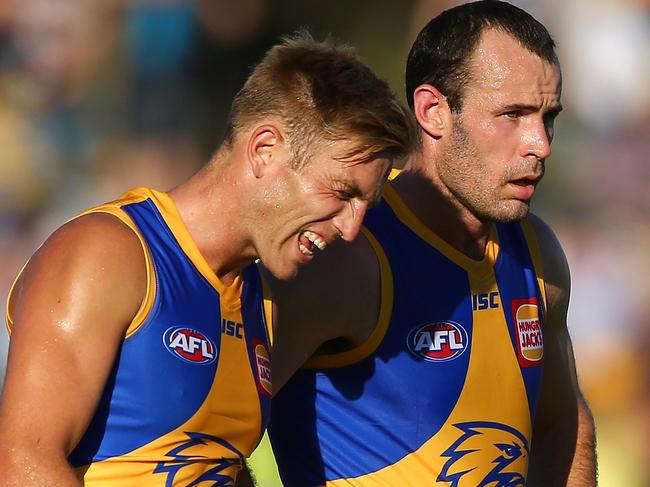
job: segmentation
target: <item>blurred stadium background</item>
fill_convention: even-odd
[[[440,0],[327,1],[297,0],[1,0],[0,5],[0,292],[3,302],[14,276],[48,233],[81,209],[113,198],[132,186],[146,185],[166,191],[185,178],[207,159],[219,142],[230,100],[262,53],[282,35],[307,26],[318,39],[330,33],[336,40],[350,42],[403,98],[403,65],[413,38],[430,17],[460,2]],[[563,113],[558,122],[553,156],[547,163],[547,175],[533,209],[551,222],[564,246],[572,269],[573,287],[570,322],[581,383],[596,416],[601,487],[650,487],[650,358],[650,53],[650,1],[640,0],[514,0],[548,26],[557,41],[564,74]],[[0,378],[4,376],[7,336],[0,332]]]

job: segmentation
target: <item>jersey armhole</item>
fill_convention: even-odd
[[[342,367],[356,363],[367,357],[375,351],[385,336],[392,314],[394,294],[392,272],[386,255],[381,245],[368,229],[362,227],[361,231],[370,243],[378,259],[380,274],[380,308],[377,323],[369,337],[363,343],[352,349],[340,353],[318,356],[307,361],[303,368],[309,369],[332,368]]]
[[[271,291],[270,287],[260,272],[259,274],[262,287],[263,297],[263,314],[269,345],[271,348],[273,345],[273,304]]]
[[[141,304],[133,319],[127,328],[125,338],[132,336],[142,325],[145,321],[154,304],[156,295],[156,284],[155,271],[149,249],[141,233],[129,215],[117,205],[109,203],[85,211],[80,214],[76,218],[92,213],[106,213],[115,216],[133,231],[139,240],[144,253],[146,269],[146,286],[145,295]]]
[[[529,249],[535,272],[538,285],[543,302],[544,315],[547,311],[547,300],[544,275],[541,257],[536,233],[532,224],[527,218],[521,222],[522,230]]]
[[[155,273],[152,261],[148,247],[143,237],[130,217],[119,207],[114,204],[109,203],[104,205],[92,208],[83,212],[69,220],[70,221],[85,215],[93,213],[105,213],[113,215],[130,228],[137,236],[144,252],[146,269],[146,277],[147,281],[146,286],[145,296],[138,311],[129,325],[126,331],[125,337],[128,337],[135,333],[144,322],[154,303],[156,292],[156,284]],[[28,260],[17,275],[10,289],[6,302],[5,324],[9,335],[12,333],[13,321],[10,312],[10,304],[15,286],[26,267],[30,260]]]
[[[23,266],[15,278],[11,286],[6,300],[5,317],[5,324],[7,332],[10,337],[12,332],[13,322],[10,312],[10,304],[13,292],[16,285],[19,279],[27,265],[29,261],[29,259]]]

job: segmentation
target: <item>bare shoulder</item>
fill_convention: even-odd
[[[307,327],[321,330],[320,336],[324,339],[330,339],[351,333],[350,324],[356,322],[368,304],[367,298],[373,288],[378,286],[379,273],[376,255],[365,237],[361,234],[353,243],[339,241],[332,245],[311,263],[300,271],[297,277],[288,281],[279,281],[266,274],[271,284],[273,300],[276,305],[278,319],[277,324],[279,328]],[[324,330],[321,325],[327,325]]]
[[[544,326],[544,365],[541,390],[535,419],[528,480],[529,485],[595,485],[595,439],[593,418],[579,388],[571,339],[567,325],[567,317],[570,289],[570,275],[566,257],[554,232],[539,218],[532,215],[528,218],[536,234],[544,277],[548,308]]]
[[[541,261],[543,269],[547,298],[549,302],[549,307],[556,305],[568,305],[568,297],[570,290],[570,272],[566,256],[558,238],[549,225],[536,215],[530,214],[528,218],[535,232],[539,248]]]
[[[96,307],[107,301],[112,302],[112,313],[118,313],[122,308],[126,319],[128,315],[135,312],[143,295],[146,281],[146,268],[143,248],[136,234],[116,217],[103,213],[92,213],[70,221],[55,231],[33,255],[16,284],[10,303],[10,310],[15,322],[20,322],[25,313],[36,306],[77,307],[90,300]]]
[[[373,330],[379,312],[380,288],[380,275],[377,257],[368,240],[361,234],[353,243],[340,241],[332,245],[301,271],[295,279],[288,281],[278,281],[261,269],[270,284],[274,308],[273,381],[276,392],[297,369],[310,357],[320,353],[336,353],[354,347],[365,340]]]
[[[146,291],[146,264],[143,248],[135,232],[114,216],[97,213],[83,216],[64,225],[52,234],[33,256],[23,272],[12,293],[9,309],[12,326],[6,377],[0,408],[0,444],[10,444],[12,458],[16,465],[35,465],[42,456],[52,459],[66,457],[82,436],[93,414],[127,327],[139,309]]]

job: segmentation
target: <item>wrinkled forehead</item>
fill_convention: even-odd
[[[332,163],[327,173],[331,183],[355,197],[374,203],[380,198],[383,189],[383,185],[391,172],[393,163],[392,159],[380,156],[360,161],[351,160],[345,161],[330,159]]]
[[[326,166],[331,170],[337,172],[354,174],[379,171],[383,172],[385,167],[390,167],[393,161],[388,155],[371,153],[367,152],[369,146],[361,138],[357,139],[352,137],[343,139],[313,141],[306,150],[307,160],[305,166]]]
[[[352,193],[356,193],[360,198],[366,201],[371,205],[377,204],[381,196],[384,184],[387,181],[393,166],[393,160],[379,156],[364,162],[350,163],[345,163],[348,169],[346,170],[347,180],[353,189]]]
[[[353,134],[349,134],[344,137],[335,136],[325,133],[312,139],[310,154],[314,159],[323,158],[327,158],[338,161],[344,167],[351,166],[371,161],[376,157],[369,158],[363,150],[368,148],[367,140],[361,136]]]
[[[519,101],[541,102],[542,97],[544,104],[559,105],[561,90],[561,74],[559,62],[550,63],[524,47],[514,38],[505,32],[495,29],[488,29],[483,33],[470,61],[471,78],[466,91],[467,97],[475,92],[483,96],[493,97],[498,100],[504,96],[513,96],[527,98]]]

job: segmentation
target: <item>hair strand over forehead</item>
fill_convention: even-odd
[[[387,83],[381,79],[362,61],[351,47],[334,43],[329,39],[318,43],[304,30],[284,38],[281,43],[271,48],[254,70],[232,104],[225,142],[231,142],[237,135],[255,124],[270,120],[281,122],[285,128],[288,141],[295,157],[296,166],[303,164],[322,143],[348,141],[346,152],[338,155],[341,160],[365,162],[378,157],[400,158],[410,154],[415,144],[415,124],[409,111],[399,103]]]

